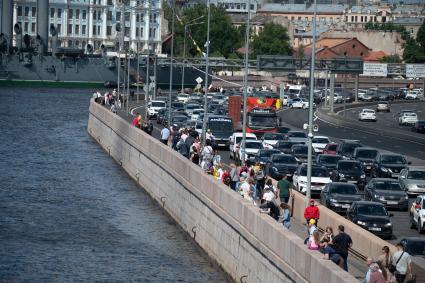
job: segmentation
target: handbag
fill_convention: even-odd
[[[395,265],[391,262],[388,267],[388,270],[392,273],[396,272],[397,268],[396,270],[396,267],[402,257],[404,253],[404,250],[401,255],[398,259]]]

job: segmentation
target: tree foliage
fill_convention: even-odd
[[[292,55],[292,50],[288,33],[286,28],[280,25],[272,23],[266,23],[262,31],[257,35],[253,37],[252,45],[252,50],[251,54],[254,56],[266,54],[269,55]]]
[[[385,56],[379,60],[382,63],[401,63],[402,61],[402,59],[397,55],[389,55]]]

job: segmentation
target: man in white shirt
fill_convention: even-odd
[[[170,136],[170,131],[166,125],[165,125],[161,131],[161,142],[166,145],[168,145],[168,141]]]
[[[393,254],[392,261],[393,264],[396,265],[396,270],[395,274],[396,280],[397,283],[403,283],[406,277],[407,273],[408,270],[409,272],[409,276],[412,276],[411,257],[408,253],[404,251],[404,245],[401,243],[397,243],[399,244],[396,244],[397,251]]]

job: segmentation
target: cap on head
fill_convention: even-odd
[[[315,200],[314,199],[310,199],[310,204],[314,204]]]
[[[310,225],[312,225],[316,223],[316,220],[314,219],[310,219],[309,222]]]

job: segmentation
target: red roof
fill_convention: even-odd
[[[368,55],[363,58],[365,62],[379,62],[383,57],[387,55],[385,52],[381,51],[370,51]]]

